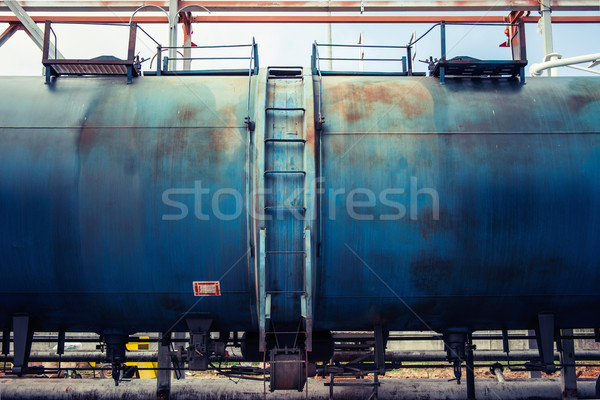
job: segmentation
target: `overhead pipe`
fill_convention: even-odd
[[[565,66],[569,66],[573,64],[578,64],[588,62],[593,62],[600,59],[600,53],[595,53],[586,55],[567,58],[560,58],[531,65],[530,71],[531,76],[541,76],[543,71],[550,68],[560,67]],[[562,57],[560,54],[554,53],[553,52],[553,56],[557,56]]]

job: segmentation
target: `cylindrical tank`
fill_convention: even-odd
[[[325,76],[314,81],[314,103],[326,119],[314,152],[317,176],[323,177],[314,231],[316,245],[314,330],[372,330],[375,324],[393,330],[531,328],[539,312],[554,313],[558,326],[575,328],[600,326],[597,308],[600,297],[600,78],[530,78],[524,85],[512,80],[447,79],[445,86],[433,77],[395,77]],[[0,273],[0,322],[9,327],[12,314],[28,313],[38,329],[106,332],[165,331],[177,324],[185,312],[212,315],[215,330],[256,331],[256,225],[247,210],[257,172],[252,166],[265,144],[252,142],[247,126],[248,77],[139,77],[131,86],[112,78],[59,78],[51,85],[44,85],[43,78],[1,78],[0,123]],[[221,296],[194,297],[193,281],[220,281]],[[255,121],[264,118],[265,104],[251,104]],[[253,77],[253,93],[260,93],[266,76]]]
[[[4,239],[0,245],[2,308],[1,322],[8,326],[12,313],[28,313],[40,329],[126,332],[167,330],[186,312],[209,312],[220,317],[225,329],[244,330],[251,324],[249,305],[247,225],[244,204],[227,193],[216,193],[224,187],[245,194],[247,141],[244,117],[247,113],[248,77],[140,79],[130,86],[121,79],[105,78],[60,79],[46,86],[40,78],[1,78],[0,145],[0,233]],[[194,297],[193,281],[220,281],[221,297]],[[215,209],[225,218],[213,218]]]
[[[533,327],[540,311],[555,314],[557,327],[600,327],[597,305],[600,298],[600,78],[528,79],[524,85],[514,80],[484,79],[453,79],[442,85],[434,78],[324,77],[322,89],[322,112],[326,119],[322,136],[321,166],[327,189],[321,208],[322,252],[314,317],[323,329],[368,329],[376,322],[402,330],[489,329]],[[348,208],[348,201],[359,201],[370,206]],[[351,315],[341,314],[340,309],[353,310]]]

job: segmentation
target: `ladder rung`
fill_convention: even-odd
[[[278,207],[268,206],[263,208],[266,211],[300,211],[305,212],[307,208],[303,207]]]
[[[270,75],[266,78],[270,80],[273,79],[294,79],[303,80],[303,75]]]
[[[306,141],[307,140],[298,138],[299,139],[292,139],[274,138],[268,138],[264,140],[266,142],[264,143],[275,142],[287,142],[302,143],[306,143]]]
[[[268,67],[268,78],[299,79],[303,79],[303,67]]]
[[[270,174],[301,174],[306,175],[306,172],[302,170],[268,170],[264,172],[265,175]]]
[[[300,111],[304,112],[306,111],[305,108],[299,107],[293,107],[289,108],[281,107],[268,107],[264,109],[266,110],[264,111]]]
[[[285,294],[289,293],[296,294],[304,294],[307,292],[303,291],[266,291],[266,294]]]
[[[306,252],[302,251],[266,251],[267,254],[303,254]]]

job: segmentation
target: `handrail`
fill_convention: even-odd
[[[323,122],[323,117],[321,112],[322,104],[322,77],[320,65],[320,59],[318,51],[318,44],[315,40],[312,47],[311,68],[313,75],[317,74],[319,78],[319,97],[317,117],[317,123],[320,129]]]
[[[165,9],[157,5],[151,4],[145,4],[147,5],[143,5],[137,8],[132,14],[129,21],[129,24],[131,24],[133,20],[133,18],[137,12],[145,8],[151,7],[160,9],[167,17],[167,19],[169,19],[169,15]]]
[[[413,44],[391,46],[393,45],[383,45],[339,44],[322,44],[315,41],[313,44],[313,74],[320,73],[320,66],[315,65],[321,60],[336,61],[368,61],[389,62],[387,61],[396,62],[402,62],[402,72],[408,75],[412,75],[412,63],[408,59],[411,55],[411,51]],[[406,49],[407,55],[400,58],[365,58],[343,57],[318,57],[318,47],[329,47],[352,48],[367,48],[390,49]]]
[[[517,28],[511,38],[511,45],[513,37],[523,28],[522,23],[490,22],[481,23],[471,22],[447,22],[443,20],[434,24],[424,33],[414,40],[405,45],[376,45],[354,44],[321,44],[314,42],[311,62],[313,75],[322,75],[318,60],[347,61],[351,61],[402,62],[402,75],[413,76],[412,53],[415,45],[432,32],[436,27],[440,27],[440,41],[441,51],[440,62],[446,63],[446,29],[447,25],[499,26],[506,27],[515,27]],[[401,58],[377,58],[343,57],[319,57],[318,52],[318,47],[366,48],[391,49],[405,49],[407,54]],[[379,74],[386,75],[399,73],[378,72],[374,73],[353,72],[343,71],[322,71],[326,73],[355,74]],[[440,79],[443,84],[445,69],[444,65],[440,65]],[[522,46],[521,53],[518,57],[522,62],[526,58],[524,48]],[[439,61],[431,59],[430,67]],[[521,70],[521,80],[523,80],[523,70]],[[524,46],[524,42],[519,45]]]
[[[125,75],[124,71],[126,71],[128,85],[132,82],[133,77],[139,75],[140,61],[135,55],[135,47],[138,27],[137,23],[125,24],[120,23],[112,24],[106,23],[86,22],[85,25],[102,25],[127,27],[129,30],[129,36],[127,52],[127,58],[123,59],[115,58],[110,60],[102,59],[84,59],[76,58],[62,59],[57,59],[58,54],[58,41],[56,33],[52,26],[53,22],[50,20],[46,20],[43,40],[42,57],[42,63],[46,69],[45,72],[46,84],[51,83],[52,76],[69,75]],[[50,58],[51,39],[50,35],[54,36],[54,59]],[[99,65],[112,66],[117,68],[107,71],[93,67]],[[66,24],[82,24],[79,22],[61,21],[55,23]],[[81,66],[83,63],[89,67],[83,68],[74,68],[73,65],[77,65]],[[57,65],[63,66],[59,69]]]
[[[251,44],[236,44],[214,45],[188,46],[166,46],[158,45],[155,58],[157,58],[157,67],[156,74],[159,75],[168,72],[169,66],[169,61],[188,60],[240,60],[250,60],[250,74],[257,74],[259,69],[257,44],[254,37]],[[251,53],[249,57],[237,56],[207,57],[176,57],[172,58],[168,56],[162,57],[162,51],[170,49],[187,49],[191,50],[198,49],[240,48],[246,48],[251,47]],[[161,58],[162,60],[162,67],[161,64]]]
[[[248,79],[249,77],[248,86],[247,114],[247,116],[245,119],[249,130],[254,132],[255,123],[251,119],[250,113],[251,95],[251,90],[252,74],[258,74],[258,58],[257,45],[253,36],[252,40],[250,60],[249,66]],[[254,66],[252,65],[254,61]]]

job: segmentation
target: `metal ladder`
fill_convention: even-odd
[[[267,72],[267,88],[265,114],[264,156],[264,204],[265,226],[260,230],[259,293],[259,349],[266,352],[266,335],[274,334],[277,342],[277,334],[290,334],[289,330],[294,323],[299,327],[297,333],[305,333],[305,351],[312,351],[312,297],[311,250],[310,229],[305,222],[306,205],[305,198],[306,172],[304,168],[306,140],[304,129],[306,117],[303,67],[268,67]],[[287,328],[278,332],[278,326]]]

